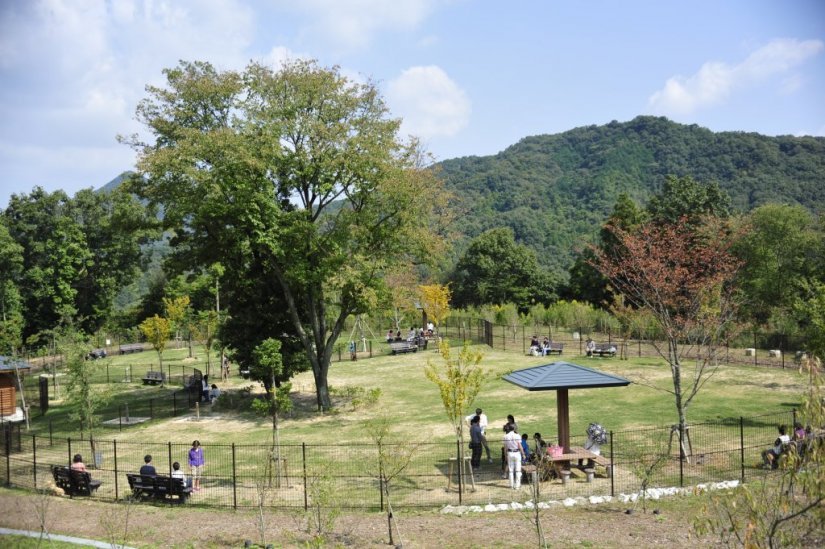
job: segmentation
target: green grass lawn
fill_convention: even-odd
[[[677,421],[670,371],[662,360],[646,359],[619,360],[566,355],[560,358],[527,357],[515,352],[496,351],[482,346],[483,366],[488,376],[474,405],[484,408],[493,429],[505,423],[507,414],[514,414],[522,432],[541,432],[549,437],[556,435],[556,392],[528,392],[500,379],[510,371],[563,359],[632,380],[628,387],[569,391],[571,434],[583,434],[588,423],[595,421],[614,431],[672,424]],[[295,411],[282,421],[281,442],[287,444],[357,443],[370,441],[363,422],[382,413],[391,418],[396,434],[403,439],[428,442],[446,442],[454,439],[435,386],[423,376],[426,363],[440,364],[440,354],[432,351],[333,363],[328,380],[332,388],[356,387],[381,388],[378,404],[353,410],[342,401],[333,413],[317,413],[312,372],[301,373],[294,380]],[[690,422],[742,416],[746,417],[789,410],[799,405],[808,378],[794,370],[723,365],[693,401],[688,411]],[[250,411],[251,393],[260,392],[258,384],[238,377],[235,367],[228,382],[217,381],[224,394],[214,408],[205,407],[204,415],[221,418],[217,421],[184,423],[167,418],[132,426],[122,432],[112,428],[100,428],[98,437],[117,439],[189,441],[195,437],[212,442],[259,443],[271,439],[271,422]],[[152,399],[155,415],[162,416],[157,410],[171,410],[171,392],[181,388],[182,375],[196,367],[206,371],[204,356],[190,360],[186,349],[169,349],[164,354],[164,370],[171,369],[171,384],[163,388],[140,384],[144,370],[157,367],[157,354],[153,351],[109,358],[95,363],[100,372],[96,379],[111,391],[113,399],[101,415],[103,420],[112,418],[128,403],[132,415],[148,414],[148,402]],[[44,433],[50,420],[55,436],[79,436],[77,422],[68,418],[68,408],[61,400],[53,400],[46,416],[33,418],[34,431]],[[123,383],[127,365],[132,369],[132,383]],[[217,374],[217,357],[212,356],[212,373]],[[683,376],[691,376],[691,367],[686,367]]]

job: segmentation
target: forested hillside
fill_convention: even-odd
[[[611,211],[620,193],[627,193],[642,205],[660,188],[666,175],[690,176],[701,182],[715,181],[730,195],[733,208],[745,212],[768,202],[800,204],[814,212],[825,212],[825,137],[769,137],[753,133],[731,132],[715,133],[695,125],[681,125],[662,118],[640,116],[628,122],[578,128],[559,134],[528,137],[494,156],[457,158],[440,163],[441,174],[450,189],[457,195],[463,215],[460,230],[468,237],[473,237],[490,228],[508,226],[514,230],[517,240],[535,249],[542,264],[561,274],[567,270],[577,249],[581,248],[583,239],[592,237]]]

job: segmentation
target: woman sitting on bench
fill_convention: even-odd
[[[73,462],[71,465],[71,470],[81,472],[87,472],[87,469],[83,461],[81,454],[75,454],[73,458]]]

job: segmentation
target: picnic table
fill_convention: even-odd
[[[165,380],[165,373],[158,371],[147,371],[146,375],[142,379],[144,385],[150,384],[155,385],[159,383],[163,384]]]
[[[553,468],[557,476],[562,479],[563,484],[568,483],[572,465],[586,473],[588,482],[592,481],[594,474],[594,470],[590,467],[590,463],[599,464],[607,470],[608,478],[611,474],[610,460],[602,456],[594,453],[581,447],[571,447],[569,452],[554,456],[548,455],[543,456],[542,460],[550,464]]]
[[[119,346],[119,352],[121,355],[126,354],[140,352],[144,351],[144,347],[142,343],[134,343],[130,344],[123,344]]]
[[[145,499],[149,498],[183,504],[191,493],[191,488],[185,485],[183,479],[160,475],[154,476],[127,473],[126,475],[133,497],[138,498]]]
[[[390,350],[391,354],[394,355],[400,353],[417,352],[419,347],[415,341],[395,341],[389,342]]]

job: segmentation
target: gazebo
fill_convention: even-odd
[[[570,452],[570,440],[568,390],[573,389],[580,389],[627,386],[631,382],[624,378],[601,372],[579,365],[562,361],[544,365],[518,370],[504,376],[503,379],[529,391],[540,391],[555,390],[557,394],[557,414],[559,443],[564,449],[565,453]]]

